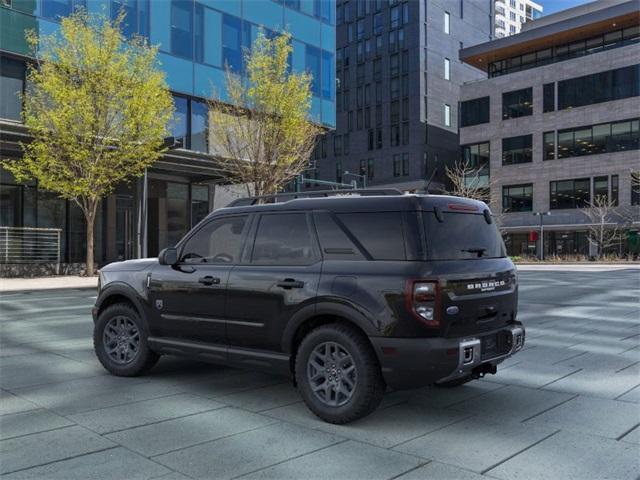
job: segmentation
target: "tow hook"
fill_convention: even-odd
[[[472,370],[472,374],[471,375],[473,379],[477,379],[482,378],[487,374],[497,374],[497,367],[492,364],[482,364]]]

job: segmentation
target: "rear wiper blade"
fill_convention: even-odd
[[[482,257],[486,251],[488,249],[484,248],[478,247],[477,248],[473,248],[463,249],[460,251],[465,252],[472,253],[476,253],[478,257]]]

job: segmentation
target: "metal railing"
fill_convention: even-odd
[[[60,247],[62,230],[57,228],[10,227],[4,226],[0,226],[0,263],[10,264],[13,263],[56,263],[59,270],[61,256],[61,252]]]

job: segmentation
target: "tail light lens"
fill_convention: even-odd
[[[418,281],[409,281],[407,285],[406,299],[407,307],[417,319],[426,325],[433,328],[440,326],[439,297],[440,293],[438,283],[431,281]]]

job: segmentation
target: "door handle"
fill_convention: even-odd
[[[289,278],[284,279],[284,280],[277,282],[276,286],[286,289],[299,288],[303,288],[304,286],[304,282]]]
[[[204,285],[210,286],[211,285],[216,285],[220,284],[220,278],[215,277],[211,276],[205,276],[200,278],[199,278],[198,282]]]

